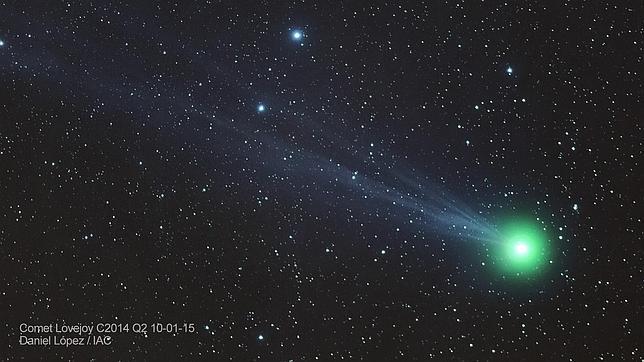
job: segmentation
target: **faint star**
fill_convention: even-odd
[[[508,67],[506,70],[506,71],[508,74],[512,74],[513,72],[513,71],[512,67]]]

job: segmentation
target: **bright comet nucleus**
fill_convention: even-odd
[[[503,227],[499,230],[501,237],[495,248],[494,263],[498,268],[502,275],[507,276],[522,277],[534,274],[542,270],[548,254],[547,249],[547,238],[543,230],[531,222],[512,222]]]
[[[523,242],[518,242],[515,246],[515,250],[516,254],[520,256],[528,254],[528,246]]]

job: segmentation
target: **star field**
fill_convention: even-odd
[[[643,360],[644,242],[642,223],[642,121],[644,110],[642,2],[538,2],[255,2],[245,1],[160,3],[104,2],[1,3],[0,40],[0,193],[3,199],[0,217],[0,299],[4,312],[0,358],[8,360],[116,360],[315,361],[537,360],[542,361]],[[115,333],[112,345],[63,348],[19,345],[20,323],[194,323],[195,332],[158,334]],[[530,232],[504,231],[504,224],[524,222]]]

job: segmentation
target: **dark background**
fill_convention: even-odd
[[[642,197],[643,6],[641,1],[509,2],[287,2],[209,1],[168,3],[28,1],[0,3],[0,179],[0,305],[2,325],[0,356],[6,359],[267,360],[271,361],[350,360],[639,360],[644,359]],[[503,214],[537,219],[547,231],[551,258],[540,275],[511,281],[489,268],[487,244],[440,232],[446,225],[426,225],[412,212],[383,201],[375,184],[400,189],[400,173],[427,184],[427,193],[447,191],[495,225]],[[188,335],[116,335],[112,347],[56,348],[18,346],[19,323],[194,322],[198,331]],[[293,28],[306,34],[300,45],[289,36]],[[269,110],[257,113],[260,102]]]

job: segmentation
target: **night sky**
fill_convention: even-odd
[[[495,2],[491,1],[382,2],[378,1],[202,1],[169,3],[33,1],[0,3],[0,282],[0,359],[312,361],[539,360],[591,361],[644,360],[644,256],[642,151],[644,106],[644,4],[640,1]],[[20,324],[94,324],[109,323],[194,323],[194,333],[113,333],[111,346],[20,346]],[[506,233],[516,221],[532,228],[531,239],[511,247],[517,260],[538,244],[527,265],[499,254],[513,236]]]

